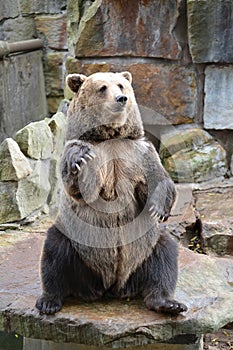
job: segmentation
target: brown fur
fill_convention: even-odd
[[[144,133],[140,114],[131,84],[131,74],[127,72],[121,73],[97,73],[87,77],[77,74],[69,75],[66,81],[75,94],[68,111],[69,120],[66,143],[61,161],[61,171],[64,188],[61,195],[60,208],[54,227],[49,231],[42,259],[42,276],[44,293],[37,303],[37,307],[44,313],[54,313],[61,307],[61,301],[68,294],[76,294],[90,300],[109,291],[119,296],[130,296],[142,294],[148,307],[156,310],[177,313],[185,310],[185,306],[170,299],[174,291],[177,275],[177,252],[175,244],[169,237],[160,237],[157,220],[154,219],[156,213],[160,217],[168,217],[175,198],[175,191],[173,183],[162,166],[153,144],[143,139]],[[53,233],[68,238],[67,244],[74,249],[74,259],[80,259],[78,264],[83,264],[90,274],[94,273],[102,287],[90,287],[91,280],[86,281],[86,287],[78,284],[73,291],[66,287],[54,287],[61,276],[54,267],[51,274],[47,250],[51,249]],[[136,281],[140,279],[144,280],[144,285],[138,286]],[[63,269],[69,264],[63,259]],[[62,250],[58,255],[61,263]],[[87,293],[81,292],[82,286]],[[64,242],[66,238],[58,238]],[[160,282],[162,273],[164,280]],[[72,278],[82,278],[74,275]],[[88,289],[92,296],[88,295]],[[147,271],[145,276],[143,270]]]

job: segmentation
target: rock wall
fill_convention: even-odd
[[[233,2],[223,0],[184,0],[166,1],[140,0],[129,2],[118,0],[73,1],[67,0],[67,15],[68,46],[71,57],[67,57],[66,66],[68,73],[79,72],[87,75],[97,71],[114,71],[129,70],[133,75],[133,84],[138,102],[141,108],[146,129],[161,141],[165,142],[164,134],[168,125],[176,126],[168,133],[172,133],[175,144],[182,142],[183,152],[178,152],[176,147],[170,145],[162,144],[161,150],[168,145],[170,152],[163,160],[174,179],[177,180],[177,172],[181,174],[187,159],[192,170],[191,176],[180,175],[180,179],[189,182],[199,182],[219,176],[232,176],[233,130],[233,76],[233,15]],[[179,168],[174,173],[170,160]],[[195,147],[199,153],[194,155]],[[192,143],[193,151],[188,148]],[[211,167],[209,171],[202,168]],[[186,139],[188,134],[192,139]],[[178,138],[174,140],[176,133]],[[188,127],[191,131],[187,132]]]
[[[0,3],[0,40],[15,41],[40,37],[46,46],[43,55],[46,92],[50,113],[55,112],[63,94],[65,74],[77,72],[89,75],[97,71],[118,71],[129,70],[133,76],[133,85],[141,111],[147,135],[155,142],[163,163],[175,182],[198,183],[233,176],[233,114],[232,110],[233,70],[232,46],[233,28],[232,21],[233,5],[230,1],[213,0],[203,1],[185,0],[165,1],[139,0],[127,2],[121,0],[67,1],[67,17],[65,0],[55,2],[51,0],[35,1],[20,0],[16,3],[7,0]],[[15,198],[12,208],[17,208],[14,218],[7,218],[5,213],[0,213],[0,222],[21,220],[46,204],[55,204],[59,180],[57,170],[57,163],[62,147],[64,122],[58,121],[56,113],[50,123],[44,121],[30,124],[18,132],[15,139],[7,139],[0,147],[2,166],[13,162],[12,149],[16,152],[17,165],[24,164],[27,171],[22,173],[11,165],[6,172],[0,169],[0,195],[3,200]],[[17,124],[16,109],[24,126],[29,121],[35,121],[44,117],[45,101],[44,97],[42,112],[39,108],[38,90],[43,91],[43,82],[39,85],[42,68],[40,52],[33,52],[22,55],[13,55],[0,61],[0,73],[5,77],[0,82],[0,112],[7,108],[12,113],[5,113],[8,119],[8,123],[18,130],[22,128],[22,124]],[[23,204],[16,204],[20,195],[22,199],[28,188],[35,194],[33,208],[29,209]],[[28,144],[30,138],[38,139],[36,151],[32,142]],[[25,102],[26,96],[32,96],[30,109]],[[42,138],[36,134],[37,128],[43,133]],[[45,150],[40,148],[43,142],[46,146]],[[6,135],[12,132],[5,128]],[[42,124],[46,130],[41,131]],[[68,36],[66,39],[66,23]],[[15,76],[18,80],[14,85]]]

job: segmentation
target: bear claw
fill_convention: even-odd
[[[42,314],[52,315],[61,310],[62,306],[60,299],[48,298],[41,296],[37,301],[35,306],[39,311]]]
[[[73,161],[71,164],[71,172],[75,175],[79,172],[81,171],[83,165],[87,165],[87,162],[88,160],[92,160],[96,157],[95,153],[89,150],[87,150],[86,153],[82,153],[81,156],[79,152],[75,154],[73,154]]]
[[[163,222],[165,218],[164,216],[159,215],[159,214],[154,208],[154,206],[153,206],[149,208],[149,212],[151,217],[154,219],[159,220]]]

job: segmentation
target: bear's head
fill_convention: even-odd
[[[66,81],[68,86],[75,94],[68,110],[68,118],[69,118],[67,138],[70,139],[74,138],[98,140],[102,140],[119,137],[124,138],[138,138],[144,135],[140,113],[136,101],[131,83],[133,78],[129,72],[114,73],[108,72],[104,73],[100,72],[87,76],[80,74],[68,74]]]

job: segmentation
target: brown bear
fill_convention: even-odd
[[[120,73],[96,73],[87,77],[81,74],[72,74],[67,76],[67,84],[75,94],[68,110],[68,122],[67,139],[61,161],[61,175],[63,184],[58,215],[53,226],[48,231],[44,245],[41,263],[41,270],[43,293],[36,303],[36,307],[43,313],[52,314],[60,310],[65,298],[70,295],[79,297],[87,301],[92,301],[105,296],[124,298],[139,296],[143,298],[147,307],[155,311],[176,314],[188,310],[185,305],[173,299],[177,278],[177,244],[168,234],[160,233],[159,220],[167,219],[175,199],[175,186],[163,167],[154,146],[144,138],[144,132],[140,114],[131,83],[132,79],[130,72]]]

